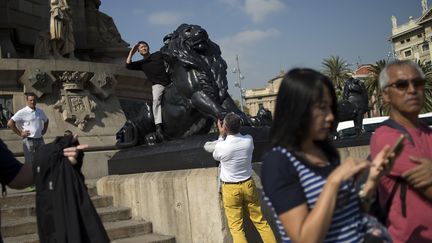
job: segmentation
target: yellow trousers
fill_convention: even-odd
[[[247,243],[247,242],[243,226],[243,221],[244,209],[246,211],[259,233],[264,243],[276,243],[276,240],[272,230],[266,220],[262,215],[260,202],[258,196],[255,184],[252,179],[246,181],[238,184],[232,184],[222,183],[222,197],[229,228],[233,238],[233,243]]]

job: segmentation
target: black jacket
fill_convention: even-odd
[[[42,146],[34,155],[33,167],[36,189],[36,210],[39,238],[41,243],[49,243],[54,242],[58,243],[103,242],[110,242],[107,234],[87,192],[84,182],[84,178],[80,170],[83,158],[82,151],[78,158],[78,162],[79,168],[75,168],[63,154],[63,149],[72,146],[71,138],[63,137],[58,137],[54,142]]]

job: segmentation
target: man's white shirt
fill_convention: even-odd
[[[237,182],[246,180],[252,176],[252,165],[251,165],[253,149],[254,149],[253,138],[249,135],[242,135],[240,133],[233,135],[228,135],[225,140],[220,137],[216,144],[214,148],[213,154],[213,158],[221,163],[221,168],[220,179],[224,182]]]
[[[48,119],[44,112],[36,106],[35,110],[34,110],[27,106],[18,111],[15,115],[10,118],[17,124],[17,125],[20,129],[24,130],[28,130],[31,134],[27,137],[34,138],[38,138],[42,137],[42,132],[44,127],[44,123],[49,120]]]

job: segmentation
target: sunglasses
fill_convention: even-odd
[[[419,89],[424,88],[426,80],[422,78],[414,78],[416,79],[409,80],[405,80],[401,79],[391,84],[389,84],[383,87],[386,88],[390,87],[395,88],[401,91],[405,91],[409,88],[409,84],[411,83],[415,89]]]

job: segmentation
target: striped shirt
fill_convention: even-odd
[[[326,182],[327,177],[335,167],[330,168],[326,173],[321,173],[306,165],[286,149],[281,147],[276,147],[268,154],[273,154],[273,156],[267,155],[263,165],[262,179],[264,190],[264,200],[273,210],[277,225],[283,242],[292,242],[286,233],[277,215],[285,212],[301,204],[306,202],[309,210],[313,209]],[[362,214],[360,208],[360,203],[357,196],[356,188],[351,186],[350,183],[342,183],[338,193],[336,205],[330,227],[325,237],[324,242],[361,242],[363,238],[362,227]],[[295,181],[291,178],[285,178],[288,175],[287,170],[295,174]],[[294,181],[294,183],[289,184],[277,181],[283,179],[288,180]],[[295,202],[290,202],[288,208],[284,204],[291,199]],[[279,202],[279,198],[286,201],[282,204]],[[280,161],[269,161],[276,158]],[[285,171],[284,167],[290,167]]]

